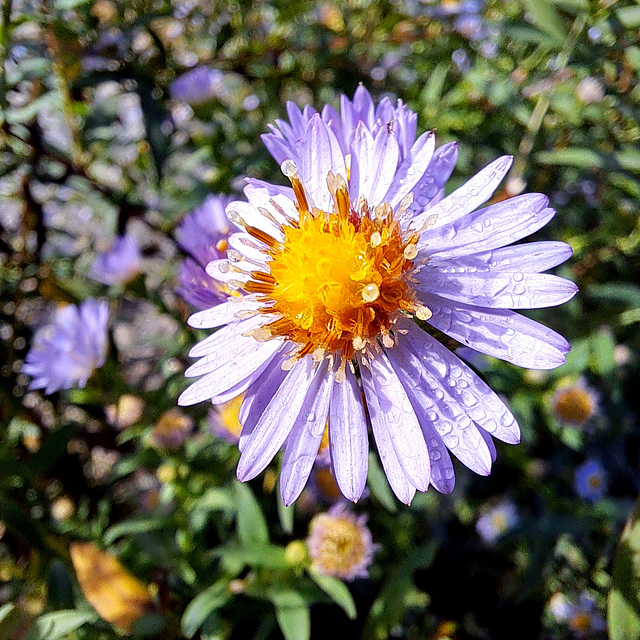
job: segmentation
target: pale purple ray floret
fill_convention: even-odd
[[[205,268],[208,263],[225,257],[226,242],[232,226],[226,217],[225,208],[232,199],[227,195],[210,195],[201,205],[185,216],[176,229],[176,238],[180,246],[190,257],[185,259],[181,264],[178,278],[179,282],[176,292],[187,302],[197,309],[206,309],[223,302],[226,298],[219,283],[206,273]]]
[[[430,333],[433,328],[480,352],[530,369],[549,369],[562,365],[571,346],[558,333],[514,311],[562,304],[574,295],[578,288],[566,278],[540,273],[569,259],[572,250],[566,243],[545,241],[509,246],[542,228],[555,215],[543,194],[527,194],[484,207],[510,168],[512,157],[499,158],[445,198],[443,188],[453,169],[457,152],[455,143],[436,148],[432,132],[416,136],[416,115],[399,101],[395,106],[386,98],[376,107],[369,93],[361,86],[352,100],[342,97],[339,113],[328,105],[321,112],[288,104],[289,122],[278,121],[262,139],[296,189],[249,180],[244,192],[249,202],[231,202],[226,212],[237,231],[229,237],[230,259],[210,261],[206,272],[229,288],[248,293],[191,316],[189,325],[203,329],[223,327],[195,346],[189,355],[200,358],[185,374],[202,377],[181,394],[179,404],[188,405],[209,399],[216,405],[245,392],[239,416],[242,427],[238,479],[245,481],[257,477],[284,446],[280,486],[284,504],[292,504],[306,484],[328,419],[331,466],[341,492],[352,501],[360,499],[366,483],[370,430],[391,487],[400,500],[409,504],[417,490],[426,491],[430,485],[447,494],[454,489],[454,469],[450,453],[478,474],[488,475],[496,455],[493,437],[513,445],[520,440],[519,426],[507,406],[471,369]],[[405,245],[404,302],[389,314],[389,322],[375,336],[358,334],[340,352],[297,342],[284,329],[317,309],[286,317],[271,284],[276,257],[301,250],[290,238],[314,216],[336,216],[346,205],[355,234],[365,218],[385,220],[384,233],[397,229]],[[300,262],[300,283],[315,275],[315,266]],[[383,240],[374,232],[366,256],[373,256]],[[378,287],[372,284],[361,294],[366,301],[380,295]],[[339,199],[336,184],[348,191],[348,204]],[[331,259],[348,261],[349,256],[334,255]]]
[[[43,389],[46,394],[73,387],[84,387],[92,372],[104,364],[108,345],[108,334],[107,327],[109,311],[107,302],[89,299],[78,306],[71,304],[56,310],[51,322],[37,330],[21,371],[32,377],[30,389]]]
[[[97,256],[88,275],[96,281],[109,285],[125,284],[136,276],[140,271],[142,260],[142,255],[137,241],[134,236],[129,234],[117,237],[109,250]]]

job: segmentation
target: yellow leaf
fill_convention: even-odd
[[[152,611],[153,607],[148,589],[144,584],[126,570],[116,557],[99,549],[91,543],[71,543],[70,548],[71,558],[81,590],[100,617],[129,633],[134,622]]]

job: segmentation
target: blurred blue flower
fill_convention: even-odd
[[[46,395],[64,388],[84,387],[92,372],[104,364],[108,343],[107,324],[109,311],[107,302],[90,299],[78,306],[71,304],[57,310],[51,323],[39,329],[34,337],[21,372],[33,377],[29,388],[34,389],[44,388]]]
[[[476,524],[476,531],[485,542],[493,543],[517,524],[519,520],[518,510],[515,504],[509,500],[503,500],[485,513],[479,518]]]
[[[605,619],[597,609],[596,601],[590,593],[585,591],[580,594],[577,602],[569,600],[561,593],[554,594],[549,603],[549,609],[556,620],[567,625],[571,630],[575,638],[584,638],[593,637],[604,631],[607,627]]]
[[[597,501],[603,497],[606,492],[608,485],[608,478],[605,470],[601,463],[595,459],[590,459],[576,468],[574,479],[574,488],[578,496],[585,501],[592,503]]]
[[[97,256],[89,273],[90,278],[107,285],[125,284],[134,278],[140,271],[142,257],[138,243],[133,235],[126,235],[116,238],[109,250]]]

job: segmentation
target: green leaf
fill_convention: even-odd
[[[628,520],[622,533],[612,572],[612,587],[608,597],[607,614],[610,640],[640,640],[640,500],[639,500],[630,519]]]
[[[640,307],[640,286],[629,283],[615,283],[615,282],[590,286],[586,293],[590,296],[618,304],[624,304],[633,307]]]
[[[355,604],[350,592],[346,585],[338,579],[332,576],[324,575],[320,574],[315,571],[310,571],[310,576],[322,590],[330,596],[332,600],[344,610],[349,619],[354,620],[357,616],[357,612]]]
[[[410,605],[412,598],[417,591],[413,583],[413,574],[417,568],[425,568],[431,565],[438,545],[433,541],[416,550],[399,565],[394,570],[387,581],[383,586],[372,606],[366,623],[364,637],[387,637],[393,627],[401,622],[407,609]]]
[[[26,640],[56,640],[64,638],[66,635],[78,629],[88,622],[95,622],[98,616],[93,612],[84,612],[72,610],[65,610],[43,615],[38,618],[26,637]]]
[[[385,474],[379,463],[376,455],[371,451],[369,455],[368,480],[368,485],[374,497],[386,508],[393,513],[397,510],[396,500],[391,490]]]
[[[55,8],[59,10],[68,10],[76,8],[87,4],[93,0],[56,0],[55,4]]]
[[[182,631],[187,638],[191,638],[202,626],[211,613],[226,603],[230,597],[227,580],[222,580],[217,582],[202,592],[191,601],[184,612],[181,622],[181,627]]]
[[[15,608],[14,604],[8,603],[6,604],[1,606],[0,609],[0,623],[2,623],[11,613]]]
[[[564,21],[553,6],[546,0],[522,0],[522,4],[530,16],[534,24],[543,31],[559,41],[564,41],[567,37]]]
[[[243,546],[249,547],[256,545],[266,545],[269,541],[268,526],[258,503],[253,493],[247,484],[235,483],[235,490],[238,510],[237,523],[238,535]]]
[[[259,566],[267,568],[280,569],[286,569],[288,565],[285,558],[285,551],[283,547],[272,545],[261,545],[255,544],[250,547],[241,547],[227,546],[216,550],[214,555],[219,555],[222,559],[223,563],[240,563],[244,565]]]
[[[111,545],[117,538],[127,535],[133,535],[146,533],[171,526],[165,515],[152,517],[143,517],[135,519],[126,520],[110,527],[104,534],[103,541],[106,546]]]
[[[277,621],[286,640],[308,640],[310,636],[310,615],[307,603],[301,594],[291,589],[270,589],[268,595],[269,599],[272,601],[275,607]]]
[[[580,374],[587,368],[590,354],[590,345],[588,339],[584,339],[580,340],[574,340],[571,345],[572,350],[567,354],[565,363],[558,371],[558,375],[563,375]]]
[[[627,7],[622,7],[616,10],[615,12],[618,18],[624,27],[633,29],[634,28],[640,27],[640,6],[631,6]]]
[[[420,97],[422,104],[438,104],[441,99],[445,82],[450,66],[448,63],[441,63],[434,68],[429,75],[429,77],[421,93]]]
[[[608,375],[615,369],[616,365],[614,357],[614,351],[616,344],[611,332],[604,330],[591,336],[592,367],[594,372],[602,376]]]

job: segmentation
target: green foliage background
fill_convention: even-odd
[[[69,542],[84,539],[116,554],[129,571],[154,588],[154,612],[134,625],[133,637],[224,639],[326,637],[327,632],[365,638],[554,639],[585,636],[553,616],[548,602],[557,593],[575,602],[585,590],[595,598],[597,615],[604,615],[609,594],[609,635],[616,640],[640,638],[638,510],[619,539],[640,488],[638,408],[640,293],[640,88],[640,4],[613,0],[491,0],[479,5],[483,34],[469,36],[452,15],[420,1],[273,2],[4,0],[0,42],[0,474],[0,637],[111,639],[122,633],[97,616],[80,591],[69,557]],[[285,117],[286,100],[319,107],[355,90],[361,82],[375,94],[401,97],[419,116],[419,130],[436,129],[440,144],[459,139],[460,157],[449,191],[500,154],[516,156],[502,195],[523,188],[548,194],[558,216],[536,237],[570,242],[575,256],[557,272],[579,283],[581,294],[563,307],[530,314],[566,335],[574,347],[564,368],[542,374],[488,360],[482,376],[510,403],[522,426],[523,440],[516,448],[501,444],[492,476],[481,479],[457,464],[457,487],[450,497],[431,490],[406,507],[396,503],[373,457],[369,494],[355,509],[366,514],[378,551],[368,579],[347,586],[292,565],[285,555],[286,544],[306,537],[311,512],[279,506],[272,472],[245,486],[233,481],[237,450],[207,433],[207,406],[189,409],[197,430],[179,449],[157,449],[148,437],[162,413],[172,408],[185,383],[186,352],[199,336],[184,323],[190,309],[173,294],[179,253],[172,235],[175,224],[210,192],[238,193],[245,175],[281,183],[283,177],[258,138],[273,120]],[[113,334],[108,362],[85,387],[48,396],[27,391],[28,379],[19,372],[35,327],[57,302],[77,302],[93,295],[110,300]],[[95,253],[117,233],[132,229],[143,239],[146,272],[124,288],[105,288],[86,278]],[[584,430],[561,426],[550,412],[550,398],[559,381],[584,376],[600,395],[600,412]],[[170,82],[199,62],[223,71],[225,94],[192,109],[169,98]],[[513,500],[521,516],[518,525],[492,545],[483,542],[474,528],[479,515],[502,498]],[[590,456],[602,460],[609,478],[607,495],[595,504],[584,504],[573,492],[574,469]],[[126,393],[142,399],[144,412],[128,429],[116,430],[107,411]],[[594,77],[605,91],[593,101],[578,86]],[[63,496],[73,501],[73,514],[60,519],[53,506]],[[603,637],[606,631],[587,631],[586,637]]]

